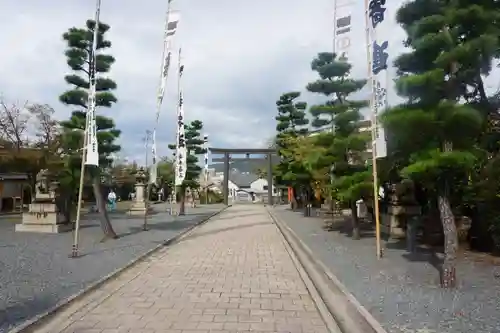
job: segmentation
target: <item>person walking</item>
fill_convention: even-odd
[[[109,209],[110,211],[114,211],[116,208],[116,203],[117,197],[115,192],[111,189],[111,190],[108,195],[108,201]]]

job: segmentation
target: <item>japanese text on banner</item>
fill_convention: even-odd
[[[177,118],[177,131],[176,154],[176,162],[175,185],[178,186],[182,185],[182,184],[185,179],[187,168],[187,150],[185,134],[184,106],[184,102],[182,89],[179,89],[178,111]],[[183,72],[184,66],[180,65],[179,68],[179,88]]]
[[[99,27],[100,3],[98,3],[95,16],[95,25],[93,34],[92,49],[90,57],[90,77],[87,108],[86,127],[86,135],[87,135],[85,151],[85,165],[99,166],[98,142],[97,138],[96,109],[96,83],[97,75],[96,62],[97,44]]]
[[[158,165],[156,141],[156,130],[159,124],[159,119],[163,100],[166,88],[171,59],[171,46],[172,40],[177,30],[180,19],[180,16],[178,12],[171,12],[170,7],[171,0],[168,3],[167,13],[165,21],[165,26],[163,46],[163,51],[160,81],[157,98],[157,107],[155,121],[152,138],[152,148],[153,162],[149,172],[150,172],[149,182],[156,185],[157,177],[157,171]]]
[[[352,14],[355,2],[351,0],[336,0],[334,6],[335,15],[334,16],[334,52],[338,53],[340,58],[348,58],[351,44],[352,25]]]
[[[386,6],[386,0],[370,0],[368,6],[367,12],[369,24],[369,38],[371,66],[371,73],[372,101],[371,105],[372,109],[372,114],[373,148],[376,154],[376,158],[381,158],[387,156],[387,146],[384,128],[379,123],[378,119],[379,113],[387,108],[388,67],[389,55],[388,50],[389,44],[388,40],[378,39],[377,32],[385,20]]]

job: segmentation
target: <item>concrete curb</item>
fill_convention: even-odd
[[[143,261],[162,248],[171,245],[175,243],[188,234],[192,232],[195,228],[199,227],[232,206],[228,205],[206,217],[199,222],[180,233],[166,240],[155,247],[128,262],[125,266],[119,268],[95,282],[89,286],[81,290],[77,293],[59,302],[47,311],[36,316],[15,327],[7,332],[12,333],[31,333],[45,324],[58,313],[67,308],[72,304],[76,302],[105,284],[114,280],[130,268]],[[85,304],[84,307],[89,304]]]
[[[276,222],[272,216],[271,216],[280,233],[281,233],[283,237],[282,241],[294,264],[299,274],[311,296],[321,317],[325,323],[329,332],[332,333],[342,333],[342,332],[317,289],[315,284],[311,279],[308,273],[292,248],[279,226]]]
[[[341,332],[356,333],[388,333],[380,324],[356,299],[322,262],[314,258],[312,251],[307,246],[296,234],[293,230],[280,220],[272,210],[268,208],[268,212],[293,250],[318,291],[326,306],[340,328]]]

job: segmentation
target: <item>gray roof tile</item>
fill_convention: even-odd
[[[252,173],[242,173],[232,172],[231,174],[230,172],[229,180],[237,186],[240,187],[248,187],[255,181],[260,178],[258,176]]]

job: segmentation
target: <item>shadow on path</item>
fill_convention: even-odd
[[[400,251],[404,251],[406,252],[401,254],[402,257],[410,262],[427,262],[433,267],[441,274],[442,272],[443,258],[439,256],[439,251],[426,247],[421,244],[418,245],[415,252],[413,253],[406,251],[407,245],[405,239],[393,240],[390,239],[386,241],[385,248]]]
[[[218,220],[231,220],[239,218],[243,218],[247,217],[256,216],[255,211],[252,212],[247,214],[231,214],[231,212],[228,212],[227,216],[222,217],[218,217]]]
[[[265,222],[258,222],[250,224],[235,226],[224,228],[214,230],[202,233],[194,234],[188,236],[182,239],[181,242],[194,239],[219,233],[231,231],[244,229],[265,225],[270,225],[274,223],[267,221]]]
[[[439,251],[425,247],[419,244],[415,253],[406,252],[407,245],[405,239],[393,240],[395,239],[390,239],[388,235],[382,234],[381,239],[385,241],[385,248],[392,250],[398,251],[402,257],[410,262],[427,262],[441,274],[442,270],[443,260],[439,255]],[[352,231],[351,216],[337,216],[333,218],[329,217],[320,218],[313,215],[312,219],[320,220],[324,223],[323,230],[330,232],[336,232],[350,238],[352,237]],[[376,237],[374,222],[360,221],[360,233],[361,239],[372,238]],[[293,211],[290,209],[285,210],[298,215],[302,212],[297,211]],[[353,242],[357,242],[359,240],[352,240]],[[306,220],[306,217],[299,216]]]

